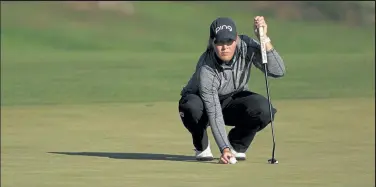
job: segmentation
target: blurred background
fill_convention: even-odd
[[[230,16],[237,22],[239,32],[254,37],[252,26],[253,16],[264,15],[270,28],[268,33],[276,48],[285,59],[287,70],[286,80],[272,86],[274,99],[282,98],[347,96],[356,95],[368,96],[373,95],[374,78],[375,2],[368,1],[324,2],[305,1],[267,2],[173,2],[95,1],[77,2],[73,1],[57,2],[1,2],[1,45],[2,105],[107,102],[152,101],[177,101],[180,90],[188,80],[200,55],[205,48],[209,34],[209,25],[217,16]],[[265,91],[262,74],[255,71],[250,85],[252,89],[261,92]],[[363,61],[365,65],[341,67],[344,63],[357,64]],[[353,79],[355,73],[357,78]]]
[[[1,2],[1,186],[13,187],[30,186],[46,187],[71,186],[90,187],[95,186],[178,187],[204,186],[227,187],[256,185],[260,187],[317,187],[374,186],[375,163],[375,1],[325,1],[205,2],[158,1],[154,2],[118,1],[87,1]],[[235,20],[239,33],[253,37],[253,18],[258,15],[265,16],[268,26],[268,34],[274,46],[284,60],[287,74],[281,79],[269,79],[271,99],[278,112],[275,125],[277,146],[276,154],[280,164],[276,167],[265,164],[271,155],[271,128],[265,128],[255,139],[246,161],[225,169],[214,162],[197,163],[193,156],[191,137],[182,124],[177,109],[180,92],[193,73],[198,59],[206,47],[209,35],[209,25],[218,16],[228,16]],[[266,96],[264,75],[254,67],[249,84],[250,89]],[[215,157],[220,156],[213,139],[209,135]],[[203,176],[198,170],[206,171]]]

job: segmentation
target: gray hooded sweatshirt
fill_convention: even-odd
[[[250,78],[250,74],[252,65],[264,72],[264,66],[262,63],[260,47],[260,43],[257,41],[245,35],[239,35],[240,40],[237,40],[237,47],[233,59],[227,64],[218,61],[214,49],[212,48],[207,49],[200,57],[196,66],[196,70],[190,79],[188,83],[181,92],[181,97],[190,94],[195,94],[199,95],[203,102],[204,106],[214,138],[220,150],[231,147],[228,139],[221,107],[220,98],[224,98],[230,96],[235,93],[248,90],[248,82]],[[268,76],[276,78],[284,76],[285,72],[285,68],[284,63],[281,57],[275,49],[273,49],[267,52],[267,62]]]

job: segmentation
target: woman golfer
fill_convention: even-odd
[[[253,92],[248,89],[248,82],[250,78],[250,73],[253,65],[264,72],[259,42],[245,35],[238,35],[235,23],[231,18],[220,17],[214,20],[210,26],[210,36],[207,48],[202,54],[199,59],[195,71],[187,84],[181,92],[181,98],[179,102],[179,111],[181,119],[185,127],[191,134],[196,153],[196,159],[202,161],[209,160],[213,160],[206,129],[209,125],[215,140],[221,153],[220,163],[227,164],[233,156],[238,160],[246,160],[245,154],[257,132],[265,128],[271,121],[270,117],[268,100],[263,96]],[[260,39],[257,31],[259,27],[263,27],[267,39],[266,44],[267,55],[268,65],[267,63],[268,76],[276,78],[284,76],[285,72],[285,68],[283,60],[271,43],[270,39],[267,35],[267,25],[263,16],[258,16],[254,18],[254,27],[255,35]],[[224,125],[233,126],[228,135]],[[276,112],[276,108],[273,108],[273,117]]]

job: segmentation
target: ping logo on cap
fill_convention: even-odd
[[[223,25],[222,26],[218,26],[215,31],[216,31],[217,34],[220,30],[226,29],[230,31],[231,32],[232,31],[232,27],[231,26]]]

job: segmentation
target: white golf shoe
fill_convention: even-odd
[[[246,160],[246,154],[245,153],[241,153],[237,152],[233,149],[231,149],[232,154],[234,154],[236,159],[239,160]]]
[[[208,144],[208,146],[205,150],[201,151],[199,151],[195,149],[194,148],[195,152],[196,160],[201,161],[210,161],[214,159],[213,155],[210,148],[210,144]]]

